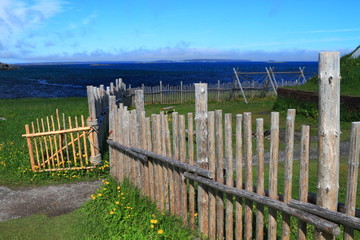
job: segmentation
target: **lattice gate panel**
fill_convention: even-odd
[[[38,119],[30,125],[25,125],[25,130],[26,134],[22,135],[27,141],[29,152],[31,168],[34,171],[57,171],[66,170],[87,169],[94,168],[99,161],[97,159],[98,157],[94,155],[95,149],[99,147],[94,145],[94,128],[89,126],[85,121],[83,116],[71,118],[72,117],[65,117],[65,113],[60,117],[57,109],[56,112],[56,117],[52,115],[49,117]]]

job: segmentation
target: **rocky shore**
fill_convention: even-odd
[[[11,70],[18,69],[18,67],[8,64],[0,62],[0,70]]]

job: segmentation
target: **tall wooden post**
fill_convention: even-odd
[[[183,83],[181,80],[180,85],[180,103],[183,103]]]
[[[197,166],[203,168],[208,169],[209,166],[208,161],[208,131],[207,127],[208,117],[208,109],[207,102],[208,98],[207,85],[206,83],[199,83],[195,85],[195,115],[196,131],[197,153]],[[208,196],[206,188],[204,185],[199,184],[198,191],[198,202],[199,230],[207,236],[208,236]]]
[[[29,151],[30,160],[32,171],[35,171],[36,170],[35,166],[33,150],[32,146],[31,139],[30,137],[25,138],[27,139],[27,143]],[[26,134],[30,134],[30,130],[29,125],[25,125],[25,130]]]
[[[356,200],[357,191],[358,173],[359,164],[360,146],[360,122],[352,122],[350,145],[350,149],[348,165],[347,188],[346,194],[345,209],[345,213],[350,216],[355,216]],[[344,232],[344,240],[351,240],[355,239],[354,236],[354,229],[353,229],[345,225]]]
[[[144,91],[142,90],[135,90],[135,102],[136,114],[138,118],[139,116],[142,112],[143,110],[144,112]]]
[[[337,208],[339,183],[339,157],[340,123],[340,52],[321,52],[319,55],[319,107],[318,112],[319,116],[318,131],[319,138],[318,149],[318,171],[317,194],[317,205],[336,212]],[[334,237],[323,232],[315,232],[316,239],[334,239]]]
[[[117,122],[116,118],[117,114],[116,97],[114,96],[109,96],[109,134],[110,132],[109,138],[111,139],[115,139],[115,131],[117,131],[119,130],[115,128]],[[114,149],[110,148],[109,150],[110,168],[110,172],[112,176],[116,176],[117,174],[117,169],[116,165],[118,165],[113,163],[116,161],[118,161],[118,159],[115,159],[115,157],[116,153],[115,153]]]
[[[163,101],[163,88],[162,81],[160,81],[160,102],[162,105]]]
[[[88,124],[92,127],[96,129],[98,128],[97,118],[96,111],[96,102],[94,94],[94,87],[92,86],[87,86],[87,94],[89,113],[90,121],[88,121]],[[91,135],[92,137],[92,143],[94,146],[94,152],[92,152],[91,161],[101,154],[99,152],[99,147],[98,132],[96,131],[92,131]],[[96,159],[95,162],[97,162]]]

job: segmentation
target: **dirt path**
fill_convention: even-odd
[[[0,221],[4,221],[23,217],[35,214],[47,214],[47,216],[56,216],[68,213],[80,207],[85,202],[90,199],[90,195],[96,191],[101,183],[101,181],[96,181],[92,182],[82,182],[67,184],[51,186],[22,187],[12,190],[4,186],[0,186]]]

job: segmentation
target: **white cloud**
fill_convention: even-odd
[[[98,14],[96,13],[92,13],[94,14],[91,14],[84,19],[83,18],[82,24],[86,25],[91,23],[91,25],[98,16]]]
[[[282,61],[317,61],[318,51],[313,50],[295,49],[286,49],[279,51],[266,51],[262,50],[244,51],[236,49],[219,50],[219,49],[192,48],[180,43],[173,47],[166,47],[154,49],[141,48],[125,51],[122,49],[114,49],[107,51],[99,49],[92,51],[77,52],[73,53],[64,52],[60,54],[27,57],[21,61],[32,62],[49,62],[86,61],[141,61],[164,60],[175,60],[198,59],[204,58],[207,59],[231,59],[259,61],[275,60]]]
[[[360,28],[345,28],[341,29],[322,29],[306,31],[294,32],[289,32],[291,33],[296,34],[300,34],[317,33],[331,33],[348,32],[355,32],[360,31]]]
[[[63,6],[64,2],[59,0],[38,0],[31,2],[26,2],[22,0],[1,0],[0,7],[0,43],[6,42],[6,46],[15,41],[19,38],[21,34],[38,26],[43,23],[48,19],[61,11]]]

